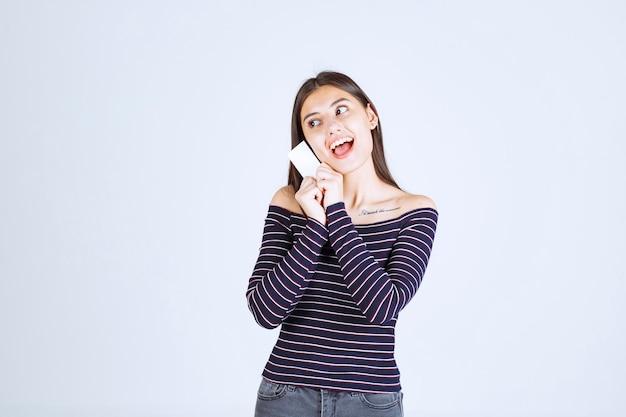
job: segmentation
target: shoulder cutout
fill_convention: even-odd
[[[281,188],[275,193],[272,199],[270,204],[283,208],[294,213],[303,214],[303,212],[299,204],[295,198],[295,191],[292,186],[288,185]]]

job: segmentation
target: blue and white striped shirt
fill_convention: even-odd
[[[320,388],[366,392],[395,392],[400,390],[399,372],[394,357],[394,330],[398,314],[415,294],[421,283],[431,252],[438,216],[437,211],[428,207],[412,210],[394,219],[363,225],[354,225],[343,204],[339,202],[327,208],[327,227],[316,221],[277,206],[270,205],[266,219],[260,252],[246,293],[249,307],[259,325],[270,329],[282,325],[278,339],[263,372],[263,376],[272,382]]]

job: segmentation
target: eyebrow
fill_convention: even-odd
[[[329,108],[331,108],[343,101],[349,101],[349,99],[344,97],[343,97],[336,100],[332,103],[330,104]],[[319,112],[312,112],[303,117],[301,122],[303,122],[308,118],[314,115],[319,114]]]

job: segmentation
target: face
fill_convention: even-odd
[[[365,107],[353,95],[333,86],[322,86],[309,95],[303,104],[300,115],[302,128],[305,138],[320,160],[327,163],[334,169],[344,174],[348,173],[360,167],[365,163],[372,162],[371,155],[373,147],[372,130],[376,127],[378,119],[375,113],[369,104]]]

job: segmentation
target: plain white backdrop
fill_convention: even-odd
[[[362,86],[378,108],[391,170],[403,189],[433,197],[440,211],[440,224],[429,269],[418,295],[400,316],[397,332],[397,357],[402,374],[406,416],[621,416],[626,414],[626,306],[626,144],[626,4],[621,1],[238,1],[1,1],[0,14],[0,415],[9,417],[252,416],[260,374],[278,333],[256,326],[243,296],[258,250],[267,205],[274,191],[286,182],[291,104],[301,82],[325,68],[345,72]]]

